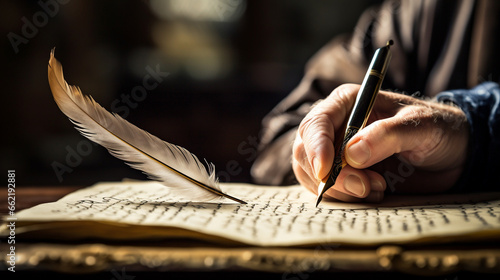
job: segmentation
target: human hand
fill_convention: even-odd
[[[420,193],[443,192],[451,188],[460,176],[466,159],[468,136],[468,125],[465,114],[457,107],[419,99],[395,93],[380,91],[366,126],[353,137],[346,146],[345,157],[348,164],[341,171],[334,186],[324,193],[324,197],[350,202],[364,201],[377,202],[383,200],[385,188],[389,187],[392,192],[407,193]],[[293,146],[293,170],[300,184],[316,194],[320,181],[327,176],[332,166],[335,153],[334,141],[344,135],[342,129],[354,104],[360,85],[346,84],[335,89],[328,97],[317,104],[301,122]]]

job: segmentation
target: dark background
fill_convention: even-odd
[[[52,97],[47,80],[47,66],[50,50],[56,46],[56,57],[63,64],[65,77],[69,84],[78,85],[85,94],[92,95],[105,109],[120,108],[126,119],[164,140],[185,147],[199,157],[215,163],[221,181],[250,182],[249,168],[255,156],[261,118],[299,83],[306,62],[314,53],[337,34],[351,32],[361,12],[378,1],[311,1],[219,0],[205,1],[183,0],[157,1],[69,1],[43,0],[39,1],[0,1],[0,33],[2,37],[1,141],[0,152],[2,170],[16,169],[17,185],[89,185],[101,181],[113,181],[125,178],[145,179],[144,175],[111,156],[104,148],[88,144],[56,105]],[[169,73],[154,90],[149,91],[144,99],[133,103],[134,109],[123,101],[123,96],[130,96],[134,87],[142,85],[143,78],[148,74],[147,67]],[[47,3],[48,11],[38,3]],[[54,166],[59,167],[59,176],[55,173]]]

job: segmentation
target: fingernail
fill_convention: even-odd
[[[313,161],[313,166],[312,166],[315,173],[315,175],[317,178],[319,174],[320,164],[320,160],[318,158],[314,158]],[[321,177],[320,179],[322,179]]]
[[[362,197],[365,193],[365,187],[362,181],[358,176],[352,175],[348,175],[344,180],[344,187],[346,190],[359,197]]]
[[[358,140],[360,141],[356,142],[350,146],[348,148],[346,155],[350,160],[359,165],[361,165],[368,161],[371,155],[371,153],[366,141],[362,140]]]

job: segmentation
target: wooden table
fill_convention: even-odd
[[[440,280],[451,279],[498,279],[500,275],[488,273],[500,273],[500,246],[496,244],[470,244],[453,247],[403,248],[396,246],[383,246],[376,248],[337,248],[323,251],[324,259],[318,262],[318,248],[286,248],[232,247],[222,248],[212,244],[184,245],[176,241],[172,243],[142,244],[132,243],[116,244],[105,244],[101,242],[63,243],[43,243],[26,240],[17,240],[16,249],[18,254],[24,254],[24,266],[19,266],[16,276],[33,277],[49,277],[57,279],[88,279],[90,273],[92,278],[115,279],[140,279],[159,278],[190,279],[195,278],[212,279],[232,279],[236,277],[243,279],[322,279],[326,278],[345,279],[359,278],[368,279],[419,279],[423,274]],[[16,212],[43,203],[55,201],[81,187],[30,186],[16,188]],[[0,196],[0,214],[7,215],[7,196]],[[13,276],[5,267],[0,267],[1,274]],[[43,258],[35,258],[42,251]],[[1,242],[3,249],[7,242]]]

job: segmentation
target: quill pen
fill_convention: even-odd
[[[59,108],[74,123],[76,128],[82,135],[106,148],[112,155],[126,162],[129,166],[142,171],[150,178],[158,181],[171,188],[171,191],[195,201],[213,201],[224,197],[246,205],[246,202],[226,194],[221,191],[218,180],[215,174],[215,168],[213,164],[208,164],[208,171],[195,155],[182,147],[166,142],[128,122],[117,114],[109,112],[98,104],[92,97],[83,95],[78,87],[70,85],[65,81],[61,64],[54,58],[54,48],[51,52],[48,68],[48,80],[54,98]]]

